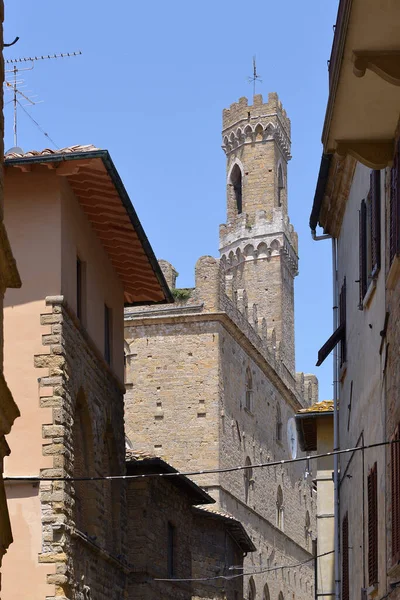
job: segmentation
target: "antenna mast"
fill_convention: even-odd
[[[18,139],[17,124],[18,103],[19,104],[18,96],[22,97],[25,100],[32,106],[38,104],[32,98],[24,94],[19,88],[23,81],[17,79],[17,74],[22,71],[33,70],[36,61],[50,59],[54,59],[78,56],[82,54],[81,50],[73,53],[66,53],[19,58],[6,60],[5,65],[13,65],[13,67],[5,70],[5,73],[12,73],[13,75],[12,83],[6,80],[5,83],[6,87],[11,88],[13,93],[13,124],[14,146],[17,146]],[[31,63],[31,66],[25,67],[17,66],[18,63]]]
[[[258,82],[262,83],[262,80],[257,72],[256,61],[256,56],[253,56],[253,75],[252,77],[248,77],[248,81],[249,83],[253,83],[253,96],[255,95],[256,91],[256,83]]]

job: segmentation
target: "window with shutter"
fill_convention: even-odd
[[[399,139],[397,146],[391,173],[390,207],[389,208],[390,212],[389,219],[389,253],[390,265],[396,255],[400,254],[400,180],[399,182],[400,174],[400,140]]]
[[[397,442],[391,444],[391,493],[392,515],[392,562],[397,563],[400,559],[400,442],[400,426],[398,425],[393,436],[392,441]]]
[[[360,297],[359,308],[363,310],[363,301],[371,282],[375,279],[380,268],[380,245],[381,241],[380,232],[381,228],[380,211],[380,170],[372,170],[370,176],[370,189],[366,200],[362,200],[359,215],[359,291]]]
[[[342,524],[342,600],[349,600],[349,540],[348,517],[347,512],[343,519]]]
[[[341,337],[340,344],[340,367],[345,363],[347,358],[346,335],[346,277],[344,280],[339,296],[339,327],[342,327],[344,332]]]
[[[368,475],[368,540],[368,569],[369,585],[374,585],[378,580],[378,515],[377,492],[377,463],[375,463]]]
[[[371,278],[375,277],[381,266],[381,257],[380,253],[381,237],[381,172],[378,170],[372,170],[370,178],[371,202]]]
[[[367,290],[367,241],[366,237],[367,229],[367,214],[366,201],[362,199],[359,215],[359,294],[360,298],[359,307],[361,310],[363,306],[363,300]]]

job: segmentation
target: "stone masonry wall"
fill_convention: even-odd
[[[239,574],[243,565],[243,553],[238,544],[227,530],[226,525],[217,519],[211,519],[200,514],[201,509],[195,513],[193,528],[192,561],[192,576],[196,579],[210,578],[210,581],[194,581],[192,587],[192,600],[235,600],[243,598],[243,577],[238,577],[230,580],[218,579],[211,579],[221,575],[230,576]]]
[[[52,408],[53,421],[43,425],[43,454],[53,458],[53,468],[42,470],[41,476],[57,477],[73,475],[75,459],[72,432],[75,415],[75,407],[78,394],[84,394],[91,423],[93,446],[90,450],[94,466],[94,475],[104,475],[105,455],[105,436],[107,431],[113,432],[120,474],[124,473],[125,450],[123,424],[123,391],[109,368],[83,329],[61,297],[45,299],[52,311],[41,316],[42,325],[51,326],[51,333],[43,336],[43,354],[35,356],[35,367],[48,369],[48,375],[39,378],[40,406]],[[54,595],[47,600],[63,599],[74,600],[80,598],[79,594],[90,591],[95,599],[119,600],[125,594],[127,567],[125,550],[126,512],[124,489],[119,486],[120,496],[115,503],[120,507],[119,516],[122,535],[118,549],[115,544],[119,530],[116,526],[115,538],[106,530],[114,523],[111,514],[109,482],[87,482],[87,493],[95,522],[96,536],[77,530],[75,525],[74,488],[72,484],[48,481],[40,483],[40,495],[42,511],[43,537],[42,551],[38,558],[39,562],[56,565],[55,574],[48,575],[48,583],[54,585]]]
[[[176,568],[175,577],[180,578],[192,578],[192,535],[193,527],[192,506],[187,494],[165,479],[152,478],[148,479],[130,480],[127,485],[128,509],[129,515],[128,534],[129,560],[134,566],[130,576],[128,596],[129,600],[152,600],[156,598],[191,600],[191,583],[154,581],[158,578],[166,579],[170,578],[168,571],[168,523],[172,524],[175,529],[176,546],[174,556]]]

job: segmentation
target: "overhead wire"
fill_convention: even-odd
[[[335,550],[331,550],[312,557],[300,562],[287,565],[280,565],[254,571],[243,572],[243,573],[232,575],[220,575],[203,578],[154,578],[154,581],[171,582],[199,582],[219,580],[231,580],[242,577],[267,573],[285,569],[291,569],[301,567],[301,566],[313,561],[317,558],[319,558],[333,554]]]
[[[44,136],[59,150],[60,148],[50,136],[30,114],[21,103],[18,99],[17,102],[20,107],[25,113],[32,121],[37,127]]]
[[[250,469],[267,468],[308,461],[338,455],[356,452],[389,445],[396,443],[400,443],[400,440],[389,440],[391,441],[380,442],[338,450],[333,450],[329,452],[299,457],[298,458],[277,460],[263,463],[247,464],[238,466],[215,469],[196,470],[183,472],[177,471],[162,473],[146,473],[130,475],[106,475],[77,477],[69,476],[5,476],[3,481],[15,481],[37,483],[43,481],[66,482],[81,481],[124,480],[131,480],[149,478],[155,478],[186,477],[209,474],[228,473],[238,471],[244,471]]]

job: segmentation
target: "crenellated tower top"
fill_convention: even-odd
[[[231,104],[230,109],[223,109],[223,149],[228,154],[244,144],[257,143],[262,143],[263,141],[275,139],[286,161],[290,160],[291,135],[291,123],[276,93],[269,93],[267,103],[263,102],[262,94],[255,95],[253,99],[253,105],[249,105],[246,97],[240,98],[238,102]]]
[[[227,158],[227,222],[220,226],[220,255],[226,271],[227,289],[231,290],[230,294],[234,299],[244,293],[254,313],[265,319],[282,348],[283,362],[290,373],[294,375],[294,291],[293,280],[297,273],[298,258],[297,253],[297,235],[289,220],[287,190],[287,164],[291,157],[290,121],[276,93],[269,93],[268,102],[264,103],[262,95],[255,95],[251,106],[244,97],[223,111],[223,149]]]

